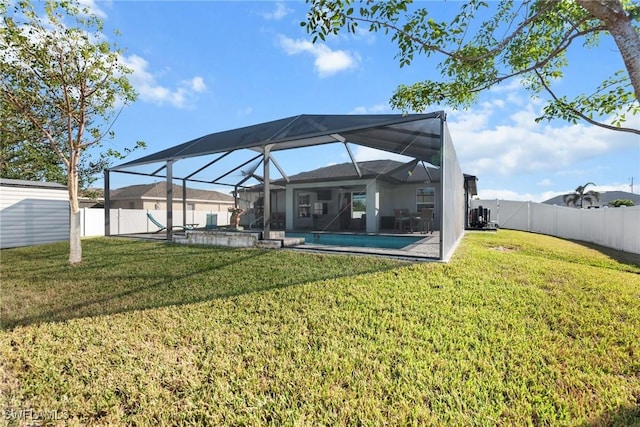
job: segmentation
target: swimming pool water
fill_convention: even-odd
[[[377,235],[355,234],[311,233],[287,232],[286,237],[304,237],[306,243],[339,246],[348,246],[376,248],[399,249],[416,242],[424,238],[424,236],[397,236]]]

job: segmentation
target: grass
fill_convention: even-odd
[[[66,265],[68,246],[59,244],[2,251],[2,317],[0,401],[8,423],[19,424],[38,415],[42,423],[77,425],[407,425],[640,425],[640,257],[601,252],[586,246],[546,236],[501,230],[497,233],[468,234],[449,264],[431,263],[415,264],[370,257],[186,246],[118,239],[84,240],[84,263],[73,268]]]

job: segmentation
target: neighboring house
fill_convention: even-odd
[[[433,210],[433,226],[438,231],[442,213],[441,206],[436,203],[442,191],[440,169],[419,161],[401,162],[393,160],[374,160],[357,163],[357,169],[352,162],[333,165],[289,176],[288,180],[281,179],[273,181],[271,193],[271,210],[274,229],[282,229],[288,222],[293,229],[336,230],[347,228],[351,230],[367,230],[371,232],[395,229],[395,209],[403,209],[416,214],[427,208]],[[244,225],[251,225],[263,216],[263,185],[239,191],[240,206],[249,212],[243,219]],[[470,187],[468,197],[476,194],[475,177],[465,174],[465,182],[473,183]],[[367,227],[367,212],[378,218]],[[375,209],[366,209],[371,204],[375,204]],[[286,217],[291,215],[291,220],[287,222]]]
[[[166,182],[162,181],[157,183],[140,185],[134,185],[112,190],[110,193],[110,208],[113,209],[166,210]],[[186,210],[203,211],[227,211],[228,208],[234,206],[234,199],[232,196],[216,191],[186,188]],[[173,193],[173,209],[177,211],[182,211],[183,191],[183,187],[174,184],[172,189]]]
[[[34,245],[69,240],[69,199],[67,187],[61,184],[7,179],[0,179],[0,248],[5,248]]]
[[[633,201],[635,206],[640,206],[640,195],[638,194],[622,191],[609,191],[605,192],[600,192],[600,201],[594,201],[593,205],[589,206],[588,202],[585,202],[585,208],[597,208],[609,206],[609,202],[619,199],[625,199]],[[564,195],[558,195],[541,203],[555,205],[566,206],[566,205],[563,199]],[[574,207],[573,205],[568,207]]]

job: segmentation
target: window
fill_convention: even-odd
[[[424,208],[431,208],[431,209],[435,208],[435,187],[425,187],[416,189],[416,207],[417,207],[416,211],[419,212]]]
[[[311,212],[310,195],[308,194],[299,194],[298,197],[298,218],[307,218],[311,216]]]
[[[366,194],[352,193],[352,218],[356,219],[360,219],[366,212]]]
[[[328,203],[324,202],[314,202],[314,212],[313,210],[314,215],[324,215],[328,214]]]

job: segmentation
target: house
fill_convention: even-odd
[[[373,114],[367,115],[303,114],[234,129],[214,132],[110,168],[105,173],[105,210],[113,209],[109,195],[110,175],[117,173],[162,178],[169,184],[176,181],[201,183],[216,186],[231,186],[240,203],[244,192],[262,186],[262,219],[255,207],[257,200],[248,200],[248,207],[255,210],[253,221],[260,226],[262,239],[280,238],[284,232],[271,230],[277,224],[289,232],[298,227],[332,227],[331,218],[343,203],[351,204],[351,217],[344,216],[345,227],[354,227],[356,221],[361,229],[375,234],[385,227],[385,221],[395,209],[404,208],[414,211],[421,205],[432,205],[436,213],[439,243],[439,259],[448,259],[463,235],[467,218],[468,197],[475,187],[475,178],[470,180],[462,174],[443,110],[424,114]],[[342,169],[355,171],[355,175],[336,176],[335,169],[314,172],[316,176],[292,180],[281,163],[282,158],[297,159],[306,154],[295,154],[316,146],[346,152],[351,160],[351,165],[340,165]],[[353,146],[393,153],[411,160],[387,171],[384,164],[366,164],[363,171],[353,153]],[[174,192],[166,192],[167,214],[167,239],[173,239]],[[272,176],[278,170],[285,195],[278,198],[277,182]],[[105,235],[111,235],[110,224],[105,222]],[[334,174],[324,177],[316,175],[326,172]]]
[[[165,180],[151,184],[133,185],[116,189],[110,191],[110,208],[115,209],[119,208],[126,209],[153,210],[166,210],[167,203],[166,202],[167,186]],[[217,191],[190,188],[186,188],[186,195],[185,204],[186,210],[201,211],[225,211],[234,205],[234,198],[230,195],[225,194]],[[173,209],[177,211],[181,211],[183,207],[183,187],[173,183],[172,189],[174,198]]]
[[[69,240],[69,198],[67,187],[61,184],[0,178],[0,248],[8,248],[41,244]]]
[[[638,194],[622,191],[608,191],[606,192],[600,192],[600,200],[596,202],[596,201],[591,205],[587,202],[585,202],[585,207],[600,208],[609,206],[609,202],[620,199],[632,200],[635,206],[640,206],[640,195]],[[563,197],[565,195],[559,195],[542,202],[545,204],[566,206]]]
[[[440,169],[426,163],[414,160],[405,163],[395,160],[374,160],[354,163],[350,162],[328,166],[272,181],[271,197],[272,227],[300,230],[309,229],[319,231],[358,230],[371,232],[390,231],[396,227],[394,210],[403,209],[417,215],[424,209],[431,209],[433,213],[433,229],[439,230],[442,211],[438,203],[442,191]],[[240,204],[248,213],[243,219],[243,223],[250,227],[264,215],[263,198],[263,185],[239,191]],[[475,177],[465,174],[465,183],[470,183],[468,198],[476,194]],[[367,209],[369,204],[375,204],[375,210]],[[291,221],[285,220],[290,215]]]

